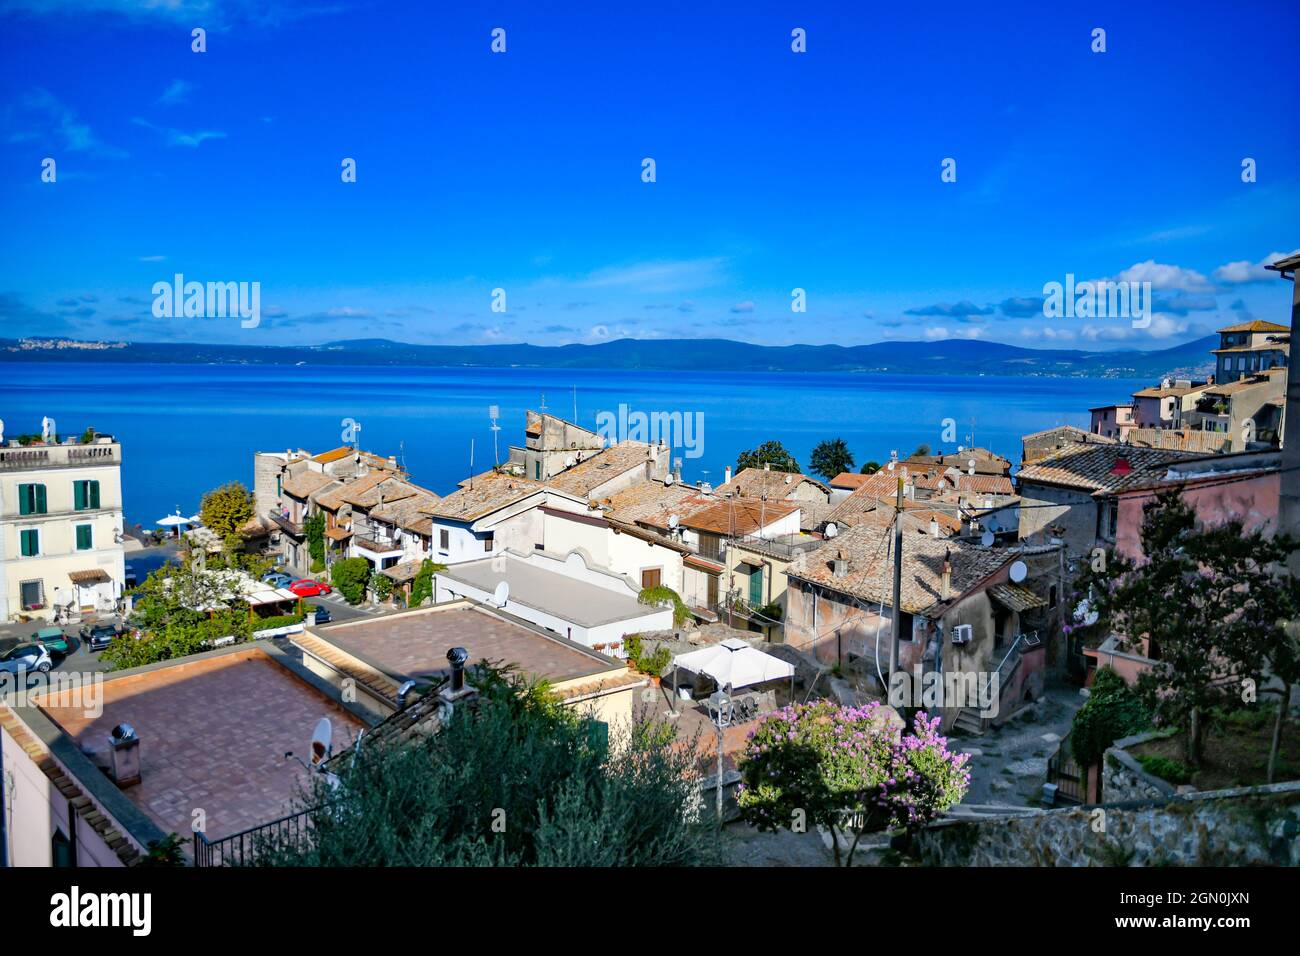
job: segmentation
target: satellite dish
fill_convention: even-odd
[[[838,527],[833,521],[826,526],[825,533],[826,539],[834,538],[838,533]]]
[[[330,757],[332,750],[332,728],[331,721],[327,718],[321,718],[317,723],[313,732],[311,743],[311,768],[317,768]]]
[[[1009,571],[1011,580],[1016,583],[1021,583],[1026,579],[1028,571],[1027,567],[1023,561],[1017,560],[1011,564]]]
[[[565,468],[571,468],[577,463],[576,460],[573,456],[570,456],[565,459]]]
[[[504,607],[508,603],[509,593],[509,583],[503,580],[498,583],[494,591],[493,599],[495,604],[500,607]]]
[[[673,474],[670,472],[664,476],[663,482],[665,486],[672,486],[675,480]]]
[[[679,525],[680,519],[678,515],[672,513],[668,520],[668,525],[670,529],[676,529]]]
[[[981,538],[981,544],[986,548],[992,547],[995,541],[995,535],[990,531],[985,531]]]

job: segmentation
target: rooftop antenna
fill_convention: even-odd
[[[404,447],[404,440],[399,440],[399,458],[401,470],[405,473],[409,473],[407,470]]]
[[[493,432],[494,444],[494,465],[499,467],[498,437],[497,433],[501,430],[498,423],[499,413],[499,407],[496,405],[491,405],[489,409],[489,416],[492,423],[490,428]]]
[[[474,440],[472,437],[471,442],[471,449],[469,467],[469,489],[472,490],[472,482],[474,474]]]
[[[573,387],[573,421],[576,425],[578,422],[578,410],[576,392],[576,383]]]
[[[541,395],[540,413],[545,416],[547,409],[545,402],[545,394],[544,391]]]

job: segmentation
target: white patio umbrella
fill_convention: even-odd
[[[188,525],[193,523],[191,519],[186,518],[180,515],[178,508],[175,513],[158,520],[155,524],[160,527],[170,527],[174,529],[174,535],[179,537],[179,527],[183,525]]]
[[[714,645],[673,657],[674,671],[674,707],[676,695],[676,667],[696,673],[703,673],[714,679],[720,688],[728,687],[737,688],[782,678],[793,678],[796,670],[792,664],[756,649],[740,639],[730,638]]]

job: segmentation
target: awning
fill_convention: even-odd
[[[413,559],[382,570],[380,572],[398,584],[405,584],[412,581],[418,573],[423,563],[422,559]]]
[[[792,664],[758,650],[738,638],[730,638],[715,645],[673,657],[674,666],[696,673],[703,673],[714,679],[720,687],[738,688],[772,680],[793,677],[795,669]]]
[[[1046,606],[1048,602],[1027,588],[1014,584],[997,584],[988,589],[988,595],[1009,610],[1020,612]]]
[[[336,527],[325,530],[324,535],[331,540],[340,541],[345,540],[353,535],[350,529]]]
[[[89,570],[69,572],[69,577],[73,583],[79,586],[86,586],[109,581],[110,579],[109,575],[102,569],[91,569]]]

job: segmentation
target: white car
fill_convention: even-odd
[[[47,673],[51,670],[52,660],[49,652],[42,643],[23,643],[12,648],[0,656],[0,672],[17,673],[21,670],[29,673],[36,671]]]

